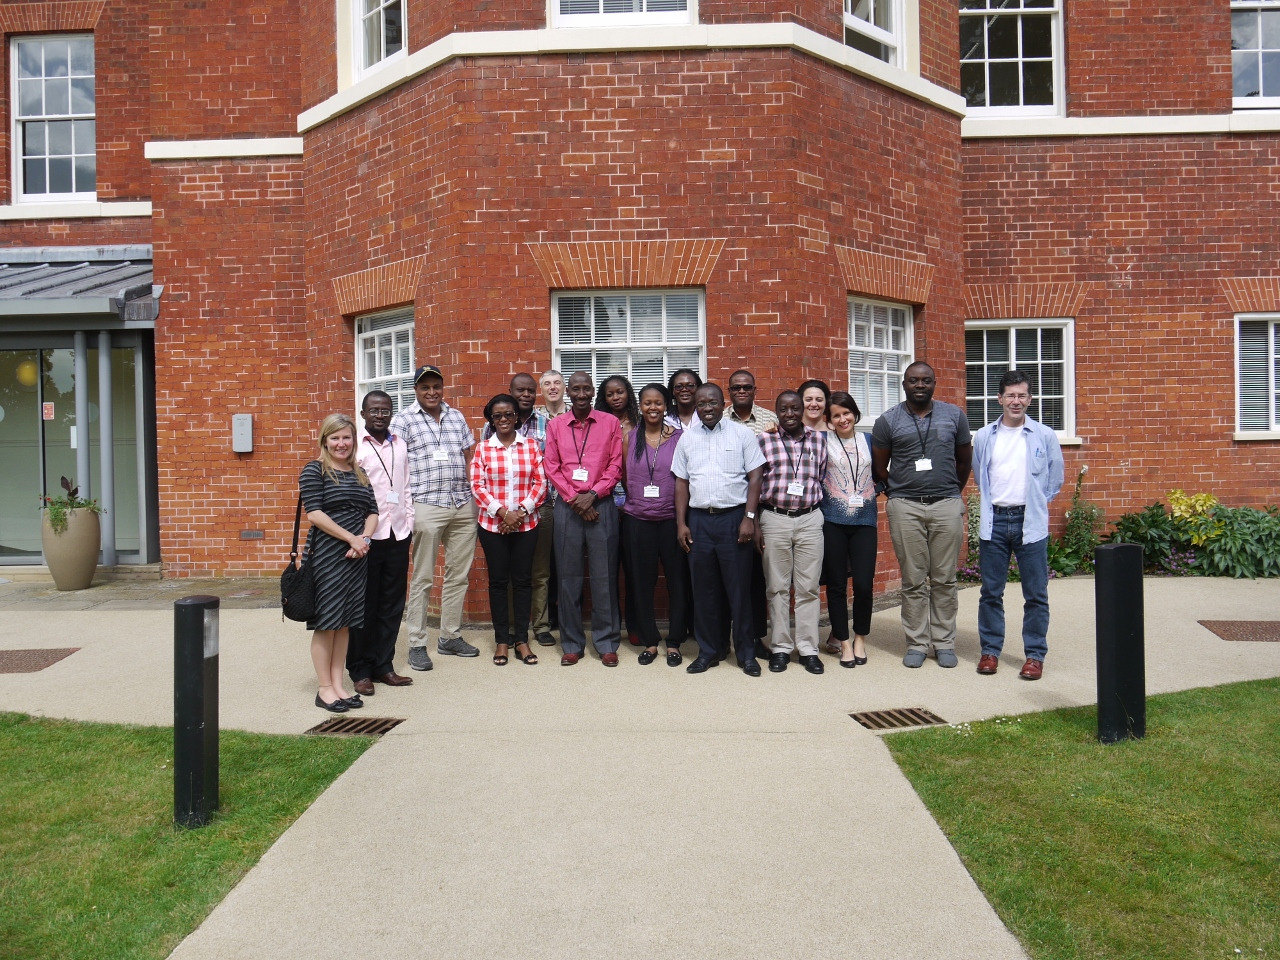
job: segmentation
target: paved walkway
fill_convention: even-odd
[[[409,689],[380,688],[363,713],[407,718],[330,787],[173,955],[176,960],[243,958],[557,958],[894,958],[1021,958],[1026,956],[989,906],[878,738],[848,719],[852,711],[922,705],[952,722],[1094,702],[1093,582],[1074,579],[1051,584],[1053,622],[1045,680],[1019,681],[1020,643],[1013,641],[996,677],[977,677],[976,589],[961,592],[960,669],[903,669],[896,609],[876,613],[868,666],[814,676],[797,667],[754,680],[725,665],[695,678],[658,662],[642,669],[628,647],[618,670],[603,669],[596,657],[563,669],[549,647],[541,665],[492,667],[483,633],[470,635],[487,653],[477,661],[443,657]],[[74,596],[0,584],[0,648],[78,646],[81,651],[37,674],[0,675],[0,709],[92,720],[168,724],[172,717],[172,598],[204,591],[221,594],[221,711],[223,727],[296,734],[328,716],[315,708],[306,632],[271,609],[242,609],[274,601],[272,585],[258,580],[150,584],[153,596],[109,584]],[[1145,581],[1148,691],[1154,693],[1280,674],[1280,643],[1225,643],[1197,624],[1197,619],[1280,620],[1280,581],[1152,580]]]

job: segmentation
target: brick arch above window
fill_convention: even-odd
[[[105,5],[105,0],[65,0],[57,3],[34,3],[0,4],[0,33],[18,33],[81,30],[91,30],[96,27]]]
[[[423,265],[423,257],[415,257],[351,273],[332,279],[334,293],[341,315],[348,316],[403,305],[414,301]]]
[[[579,289],[704,286],[708,282],[726,242],[724,238],[674,240],[531,243],[527,246],[547,286],[552,289]]]
[[[914,304],[924,304],[928,298],[934,267],[923,260],[897,257],[835,244],[835,251],[842,273],[845,286],[848,292]]]
[[[1233,312],[1239,313],[1280,311],[1280,277],[1229,277],[1220,279],[1221,288]]]
[[[1004,284],[970,284],[965,287],[965,317],[969,319],[999,317],[1046,318],[1076,316],[1088,298],[1091,284],[1080,282]]]

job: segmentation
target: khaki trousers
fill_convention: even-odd
[[[414,530],[412,551],[413,569],[410,585],[407,618],[410,647],[426,646],[429,637],[428,608],[439,550],[443,545],[445,557],[444,575],[440,593],[440,637],[451,638],[460,636],[461,627],[469,574],[474,558],[477,535],[477,508],[473,500],[457,508],[443,508],[421,503],[414,504]]]
[[[926,504],[899,498],[889,498],[886,509],[892,541],[902,575],[901,620],[908,648],[927,652],[931,646],[935,649],[954,649],[956,633],[957,593],[957,568],[960,549],[965,537],[965,510],[963,500],[957,497]]]
[[[762,508],[758,517],[764,542],[763,564],[770,620],[770,646],[773,653],[789,653],[794,650],[801,656],[817,655],[820,611],[820,578],[824,553],[823,514],[816,509],[798,517],[790,517]],[[791,625],[791,595],[793,588],[795,621],[794,640]]]

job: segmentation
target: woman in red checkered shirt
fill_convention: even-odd
[[[517,433],[517,403],[511,395],[499,394],[490,399],[483,412],[494,434],[477,446],[469,468],[470,485],[478,508],[478,535],[486,560],[489,579],[489,599],[496,644],[494,663],[500,666],[508,663],[509,635],[522,638],[515,646],[516,657],[528,665],[539,662],[527,643],[531,601],[531,579],[540,507],[547,495],[547,482],[538,443]],[[508,623],[508,583],[512,586],[514,622]]]

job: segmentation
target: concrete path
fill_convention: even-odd
[[[829,657],[825,676],[812,677],[794,664],[785,674],[751,679],[725,664],[696,678],[658,662],[642,669],[628,647],[617,670],[604,669],[594,655],[571,669],[549,647],[538,666],[491,666],[491,643],[477,630],[470,637],[484,652],[478,661],[443,657],[409,689],[380,688],[362,713],[406,718],[331,786],[172,956],[177,960],[274,957],[635,958],[1020,958],[1026,956],[991,909],[878,738],[851,721],[850,712],[923,705],[952,723],[1095,701],[1092,580],[1051,583],[1053,619],[1045,680],[1019,681],[1020,642],[1012,640],[996,677],[977,677],[976,588],[961,592],[960,669],[903,669],[896,609],[876,613],[868,666],[844,671]],[[38,674],[0,675],[0,709],[82,719],[167,725],[172,719],[172,598],[120,597],[101,587],[70,597],[0,586],[0,648],[79,646],[82,650]],[[1146,580],[1148,691],[1154,693],[1280,674],[1280,643],[1225,643],[1196,623],[1197,619],[1280,620],[1280,581]],[[306,633],[271,609],[237,609],[274,600],[261,584],[227,581],[182,590],[222,594],[221,709],[223,727],[297,734],[328,716],[314,707]]]

